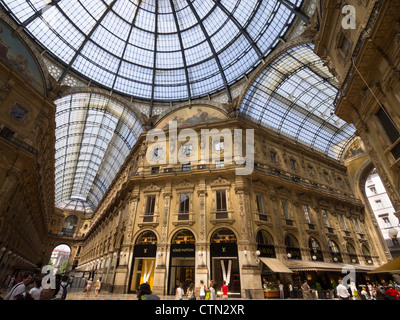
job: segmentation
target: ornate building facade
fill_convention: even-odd
[[[21,1],[1,0],[0,20],[0,278],[26,270],[41,270],[55,246],[61,243],[70,245],[69,273],[79,277],[102,278],[104,288],[111,292],[132,293],[141,282],[148,282],[156,294],[173,294],[177,283],[228,281],[231,296],[264,297],[263,281],[293,282],[307,279],[328,288],[341,276],[344,267],[353,267],[360,281],[369,280],[368,272],[390,260],[391,256],[365,193],[365,181],[374,167],[381,177],[397,215],[400,208],[398,155],[399,135],[399,43],[399,1],[255,1],[250,4],[213,2],[208,8],[197,7],[198,3],[159,1],[163,6],[131,1],[125,10],[120,1],[92,1],[92,15],[80,4],[54,1],[42,7]],[[203,132],[216,132],[219,139],[204,138]],[[238,147],[239,158],[231,157]]]

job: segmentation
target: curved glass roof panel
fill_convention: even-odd
[[[330,74],[328,68],[324,66],[324,62],[314,53],[312,45],[307,44],[290,49],[277,59],[262,72],[254,82],[244,97],[240,111],[243,116],[252,120],[283,135],[287,136],[327,155],[334,158],[339,159],[345,146],[355,137],[355,127],[338,118],[333,112],[334,108],[334,100],[338,91],[336,78]]]
[[[164,101],[192,99],[226,89],[229,98],[229,87],[256,67],[260,61],[270,53],[287,30],[295,15],[279,0],[154,0],[150,1],[138,0],[0,0],[5,8],[27,32],[54,56],[64,64],[65,71],[60,80],[72,69],[96,83],[117,92],[144,99]],[[300,6],[303,0],[292,0],[293,5]]]
[[[87,93],[81,93],[63,97],[55,102],[57,107],[56,114],[55,197],[56,206],[63,208],[68,207],[72,203],[85,203],[79,207],[89,207],[94,210],[118,172],[143,129],[135,115],[131,110],[108,97],[102,95]]]

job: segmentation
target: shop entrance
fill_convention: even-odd
[[[210,250],[211,256],[211,278],[216,284],[217,291],[219,292],[224,280],[228,286],[228,296],[240,297],[241,290],[240,281],[240,274],[238,256],[238,252],[235,233],[228,229],[224,228],[216,231],[211,238]]]
[[[138,238],[134,247],[132,269],[129,290],[130,293],[135,293],[138,287],[142,283],[149,283],[151,290],[153,287],[154,273],[156,260],[157,240],[156,236],[153,232],[149,231],[144,231]]]
[[[179,283],[182,283],[185,293],[192,282],[195,284],[195,239],[193,233],[188,230],[179,230],[174,236],[171,242],[170,251],[170,264],[169,269],[168,292],[171,295],[175,295],[176,289],[179,285]]]

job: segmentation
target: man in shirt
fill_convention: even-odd
[[[337,291],[337,295],[340,301],[341,300],[349,300],[349,297],[350,295],[346,287],[343,285],[342,280],[338,280],[339,284],[336,289]]]
[[[13,286],[13,287],[7,295],[5,299],[6,300],[14,300],[14,297],[25,292],[26,292],[27,286],[31,283],[33,275],[32,273],[25,273],[23,277],[21,282],[18,283]]]

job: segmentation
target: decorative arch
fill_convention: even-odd
[[[136,238],[134,243],[137,244],[157,244],[158,242],[158,237],[154,230],[142,230],[136,235],[135,239]]]
[[[237,243],[238,239],[237,233],[232,229],[228,227],[217,227],[212,232],[210,236],[210,243]],[[221,242],[216,242],[219,241]]]

